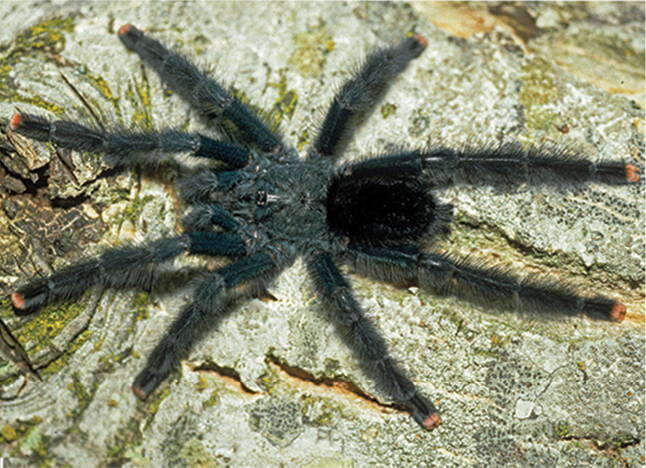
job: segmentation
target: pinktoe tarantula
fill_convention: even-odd
[[[419,285],[423,290],[452,295],[491,306],[589,316],[614,321],[622,321],[626,307],[608,297],[582,297],[563,285],[531,279],[518,279],[500,268],[490,268],[422,250],[421,243],[446,230],[452,218],[452,206],[440,203],[431,190],[455,184],[494,184],[502,182],[544,184],[557,182],[576,183],[595,180],[606,183],[637,183],[640,168],[627,162],[605,160],[593,163],[560,151],[542,152],[513,145],[467,150],[444,148],[403,150],[339,167],[335,166],[353,130],[368,114],[408,63],[422,53],[428,43],[417,33],[395,45],[372,53],[356,73],[338,90],[308,152],[302,157],[252,111],[180,54],[172,51],[130,24],[119,29],[119,39],[157,73],[163,82],[208,119],[235,125],[239,142],[225,142],[200,134],[167,129],[157,132],[124,130],[108,132],[86,127],[72,121],[52,121],[19,112],[10,117],[10,129],[24,136],[74,150],[102,153],[109,164],[126,167],[171,164],[175,153],[217,162],[211,167],[183,168],[189,174],[180,181],[181,198],[192,208],[183,221],[184,232],[178,236],[159,239],[141,246],[109,249],[99,256],[68,267],[19,287],[10,297],[17,314],[28,314],[51,302],[76,298],[92,286],[153,288],[160,265],[184,253],[231,258],[230,264],[205,274],[188,303],[154,349],[133,385],[134,394],[144,399],[159,386],[202,335],[206,323],[221,317],[236,298],[262,294],[268,284],[298,257],[304,258],[315,288],[336,323],[346,329],[345,338],[366,371],[386,396],[407,408],[418,423],[430,431],[441,423],[435,405],[422,395],[389,354],[387,344],[364,313],[337,264],[346,262],[358,273],[397,284]]]

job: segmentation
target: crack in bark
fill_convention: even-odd
[[[267,363],[275,366],[286,375],[303,383],[310,385],[332,389],[344,395],[359,399],[364,403],[383,412],[386,410],[399,410],[403,412],[409,412],[402,406],[394,403],[388,404],[380,402],[378,399],[368,394],[354,383],[347,380],[327,377],[316,377],[311,373],[298,367],[288,364],[273,354],[268,354],[266,360]]]
[[[347,380],[327,377],[317,377],[304,369],[288,364],[273,354],[268,354],[265,360],[266,364],[275,368],[282,373],[285,379],[295,380],[300,384],[304,384],[308,386],[322,387],[336,392],[347,398],[358,398],[365,404],[381,412],[392,412],[393,410],[407,412],[404,407],[395,403],[382,403],[376,398],[368,394],[355,384]],[[212,361],[206,361],[198,366],[187,362],[188,367],[193,371],[214,374],[241,389],[244,393],[257,396],[263,393],[252,389],[245,384],[238,371],[231,367],[219,365]]]
[[[24,185],[25,189],[21,192],[14,192],[17,193],[37,196],[42,189],[47,188],[49,175],[49,162],[36,169],[29,171],[30,176],[35,176],[35,180],[31,177],[27,177],[13,170],[0,160],[0,168],[2,168],[7,176],[19,181]]]
[[[560,441],[574,441],[585,442],[594,449],[607,454],[621,463],[626,467],[631,466],[620,453],[619,450],[639,445],[642,441],[637,437],[630,436],[623,439],[616,438],[611,440],[601,441],[597,437],[586,435],[564,435],[557,438]]]
[[[58,208],[63,209],[67,209],[76,207],[81,205],[90,199],[87,194],[81,194],[75,197],[65,198],[58,198],[58,197],[50,199],[50,206],[55,209]]]
[[[215,374],[224,380],[240,388],[244,393],[252,395],[258,395],[260,392],[254,390],[248,387],[243,381],[238,371],[231,367],[221,366],[211,361],[207,361],[202,364],[197,366],[188,364],[192,371],[206,373]]]

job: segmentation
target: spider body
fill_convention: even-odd
[[[638,182],[640,168],[627,162],[610,160],[589,161],[562,151],[525,149],[515,144],[472,149],[429,148],[404,150],[340,166],[336,164],[355,126],[364,120],[395,78],[426,48],[426,40],[415,34],[393,46],[376,51],[337,92],[309,150],[302,158],[254,113],[179,53],[172,51],[133,26],[125,25],[119,31],[120,40],[158,74],[162,81],[209,120],[225,120],[237,127],[243,141],[222,141],[202,134],[166,129],[159,132],[93,129],[71,121],[50,121],[41,117],[17,112],[10,120],[9,129],[21,135],[75,150],[101,153],[109,164],[130,167],[175,163],[188,173],[180,180],[180,195],[189,207],[181,235],[155,240],[139,246],[115,248],[18,287],[10,297],[17,314],[28,314],[51,302],[75,299],[93,285],[154,289],[160,279],[159,266],[184,253],[229,258],[230,264],[206,273],[196,287],[192,301],[187,303],[152,353],[133,385],[134,394],[143,399],[156,389],[185,356],[209,323],[224,315],[234,300],[262,293],[272,280],[298,257],[303,257],[317,293],[364,369],[386,396],[411,412],[416,421],[429,431],[441,423],[439,413],[390,356],[386,343],[361,308],[337,264],[346,263],[358,273],[383,281],[416,285],[432,293],[449,294],[487,306],[586,316],[621,322],[626,307],[607,296],[581,296],[565,285],[530,277],[520,279],[500,267],[492,268],[424,250],[423,246],[449,226],[453,207],[438,200],[433,191],[454,184],[530,183],[546,185],[557,182],[582,183],[591,180],[618,184]],[[193,160],[219,163],[187,169],[173,155],[184,152]]]
[[[438,220],[438,210],[446,216],[451,207],[439,205],[431,193],[429,184],[414,167],[388,172],[381,167],[344,167],[338,170],[324,160],[316,162],[287,162],[269,166],[253,165],[251,169],[219,173],[214,180],[189,179],[182,184],[184,198],[193,203],[213,203],[234,214],[233,218],[248,230],[254,225],[262,228],[256,234],[266,240],[291,242],[301,256],[314,249],[331,249],[335,252],[342,252],[346,245],[353,242],[386,242],[406,239],[415,241],[423,237]],[[192,230],[192,222],[205,227],[205,219],[187,221],[184,229]],[[211,212],[206,208],[205,217]],[[215,177],[210,173],[206,179]]]

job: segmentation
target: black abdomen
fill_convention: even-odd
[[[327,223],[332,231],[356,241],[378,241],[408,239],[413,240],[422,236],[434,220],[435,201],[423,182],[417,160],[389,157],[374,159],[348,167],[333,177],[327,193]]]

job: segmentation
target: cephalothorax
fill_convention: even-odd
[[[416,421],[429,430],[440,424],[439,412],[392,360],[385,342],[360,307],[336,263],[345,262],[358,272],[383,281],[415,285],[434,293],[453,294],[472,301],[525,310],[556,311],[618,321],[624,319],[625,306],[606,297],[583,297],[564,286],[528,278],[520,280],[499,268],[488,268],[423,250],[421,244],[449,227],[453,207],[439,202],[430,191],[457,183],[483,184],[505,182],[553,183],[558,182],[577,183],[593,180],[609,183],[637,183],[640,168],[622,161],[589,162],[562,151],[546,152],[514,145],[465,150],[439,148],[403,150],[339,167],[334,166],[354,128],[362,121],[409,62],[420,55],[427,44],[423,37],[414,33],[396,45],[371,54],[357,72],[338,91],[307,154],[301,157],[284,143],[280,136],[229,92],[179,54],[168,49],[129,24],[119,29],[120,40],[158,73],[162,81],[209,120],[227,121],[237,128],[240,141],[230,142],[173,130],[149,132],[95,130],[71,121],[52,121],[19,112],[10,119],[10,131],[75,150],[102,153],[109,164],[126,167],[181,163],[172,157],[180,152],[215,165],[182,169],[188,173],[180,183],[180,194],[189,207],[180,236],[160,239],[141,246],[117,248],[21,286],[10,296],[17,313],[27,314],[50,302],[75,298],[92,286],[153,288],[158,280],[158,266],[184,253],[231,258],[231,264],[207,273],[195,289],[193,301],[186,305],[153,352],[132,386],[136,395],[145,399],[170,373],[202,334],[203,325],[220,317],[237,297],[262,294],[268,284],[298,257],[304,258],[316,290],[335,321],[347,331],[343,334],[367,372],[386,396],[410,410]]]

